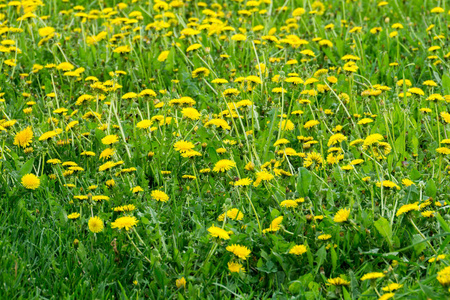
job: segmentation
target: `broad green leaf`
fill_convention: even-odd
[[[444,89],[446,94],[449,94],[450,92],[450,78],[448,74],[444,74],[442,77],[442,86]]]
[[[427,183],[425,189],[425,194],[430,197],[436,197],[437,192],[437,188],[435,183],[433,179],[430,179]]]
[[[412,243],[417,245],[414,246],[414,248],[416,255],[419,255],[426,249],[427,245],[425,242],[421,242],[424,241],[424,240],[421,235],[417,234],[416,234],[413,236]]]
[[[419,151],[419,141],[416,135],[414,135],[411,139],[411,146],[413,153],[416,153],[416,155]]]
[[[300,167],[298,171],[297,186],[297,190],[299,193],[300,197],[307,196],[308,194],[310,185],[311,185],[312,180],[312,176],[309,171],[305,168],[304,167]]]
[[[344,297],[345,300],[351,300],[350,294],[348,292],[345,287],[341,287],[344,289],[342,289]]]
[[[296,281],[292,283],[289,286],[289,291],[294,294],[298,294],[300,292],[302,285],[299,281]]]
[[[436,217],[441,226],[446,232],[450,233],[450,228],[446,221],[445,221],[439,213],[436,213]]]
[[[412,180],[419,180],[422,176],[421,174],[417,169],[413,168],[410,173],[411,179]]]
[[[391,244],[392,236],[392,229],[389,222],[386,218],[382,217],[375,222],[374,221],[374,225],[380,234],[381,235],[387,240],[389,244]]]
[[[326,259],[327,254],[325,246],[322,246],[317,252],[317,272],[321,266]]]
[[[23,176],[27,174],[31,173],[34,161],[34,158],[33,158],[29,160],[21,167],[19,174],[20,173],[21,176]]]
[[[334,272],[335,268],[336,270],[337,264],[338,259],[337,254],[334,248],[335,247],[331,247],[330,249],[332,265],[332,269]]]
[[[273,209],[271,212],[271,214],[272,220],[279,216],[280,216],[280,211],[277,209]]]

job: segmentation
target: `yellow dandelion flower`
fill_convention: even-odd
[[[289,254],[298,255],[296,256],[301,255],[307,252],[307,247],[304,245],[296,245],[290,249]]]
[[[110,145],[119,141],[117,135],[108,135],[101,139],[102,144],[106,145]]]
[[[126,232],[127,231],[134,227],[139,221],[133,216],[125,216],[117,219],[113,222],[111,224],[111,228],[116,228],[121,229],[125,228]]]
[[[104,225],[103,220],[98,217],[99,216],[94,216],[89,219],[88,224],[89,230],[94,233],[98,233],[103,231],[104,227]]]
[[[28,147],[32,142],[33,134],[32,128],[30,126],[25,129],[19,132],[15,135],[14,141],[14,145],[24,148]]]
[[[350,209],[342,209],[338,211],[334,217],[333,221],[337,223],[347,222],[346,221],[348,220],[350,213]]]
[[[226,240],[230,239],[229,233],[221,228],[214,225],[212,225],[212,226],[208,228],[208,232],[209,232],[211,236],[220,238],[221,239]]]
[[[224,159],[219,161],[214,165],[213,171],[217,173],[221,172],[225,172],[231,169],[236,166],[236,163],[233,161],[226,159]]]
[[[251,253],[251,250],[249,249],[245,246],[234,244],[231,245],[226,247],[226,250],[232,253],[241,259],[246,260]]]
[[[36,189],[40,186],[40,180],[36,175],[32,174],[26,174],[21,178],[21,182],[23,186],[27,189],[35,190]]]
[[[381,278],[386,276],[383,273],[379,272],[370,272],[372,273],[368,273],[363,276],[360,280],[362,281],[376,279]]]
[[[169,196],[164,192],[159,190],[153,190],[151,193],[152,200],[153,199],[157,201],[166,202],[169,200]]]

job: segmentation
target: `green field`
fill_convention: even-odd
[[[421,299],[450,299],[450,91],[449,2],[445,0],[288,0],[150,1],[87,1],[25,0],[0,3],[0,299]]]

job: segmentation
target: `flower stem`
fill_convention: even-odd
[[[244,193],[249,201],[250,204],[255,215],[258,225],[259,229],[259,233],[262,234],[262,229],[258,215],[252,201],[248,195],[247,193]]]
[[[422,238],[425,240],[436,256],[439,254],[437,252],[431,244],[421,232],[414,222],[410,216],[410,221],[413,226]]]
[[[129,236],[128,231],[126,234],[129,240],[134,247],[138,252],[138,253],[142,255],[145,260],[151,264],[152,264],[151,260],[145,256],[142,252],[136,245],[133,241],[131,237]]]

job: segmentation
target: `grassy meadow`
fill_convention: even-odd
[[[450,3],[445,0],[308,0],[128,1],[2,0],[0,10],[0,299],[427,299],[450,299],[450,54],[449,39]]]

